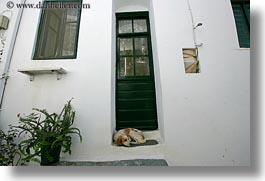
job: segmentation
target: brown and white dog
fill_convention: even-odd
[[[128,147],[132,144],[142,144],[146,142],[143,132],[137,129],[131,128],[128,128],[120,130],[114,134],[114,143],[118,146],[128,146]]]

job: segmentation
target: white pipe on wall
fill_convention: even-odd
[[[10,45],[8,51],[7,49],[7,54],[5,62],[4,70],[2,76],[0,84],[0,109],[1,111],[3,99],[6,85],[7,83],[9,70],[12,58],[12,56],[16,40],[20,24],[24,8],[20,8],[18,11],[18,12],[15,24],[13,29],[8,29],[5,31],[12,31],[12,33],[10,33],[11,39]],[[27,1],[25,0],[21,0],[21,4],[23,4]]]
[[[190,0],[187,0],[187,3],[191,18],[192,26],[193,33],[193,37],[194,45],[196,49],[199,47],[200,47],[204,44],[200,43],[202,44],[199,44],[197,42],[196,32],[195,31],[198,26],[202,26],[202,23],[200,23],[196,25],[195,26],[194,18],[190,2]]]

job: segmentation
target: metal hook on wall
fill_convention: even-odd
[[[13,14],[13,12],[9,10],[4,10],[6,11],[2,11],[0,14],[0,30],[7,30],[8,28],[9,23],[12,18]],[[5,15],[8,13],[9,13],[9,15]]]

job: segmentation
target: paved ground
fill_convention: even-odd
[[[134,160],[122,160],[118,161],[100,162],[60,162],[55,166],[168,166],[168,165],[166,161],[162,159],[138,159]]]

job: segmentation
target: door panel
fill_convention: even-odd
[[[129,110],[127,111],[134,110],[149,109],[153,109],[151,110],[155,111],[155,105],[154,107],[155,101],[153,98],[147,98],[145,99],[119,99],[117,100],[117,104],[118,112],[120,111]]]
[[[133,90],[135,91],[119,91],[117,94],[117,96],[121,99],[130,99],[135,98],[137,99],[152,98],[155,96],[155,92],[151,90],[152,91],[147,90],[137,91]]]
[[[154,85],[152,81],[144,80],[126,80],[128,81],[119,80],[119,83],[117,85],[118,90],[121,91],[139,91],[148,90],[153,91],[153,89]]]

